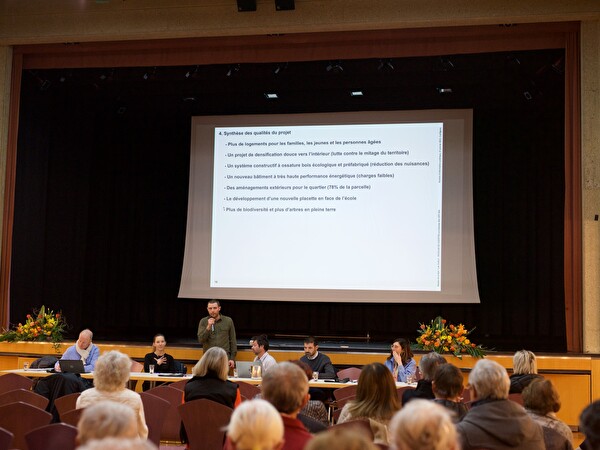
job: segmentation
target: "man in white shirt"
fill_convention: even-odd
[[[268,353],[269,343],[266,335],[260,335],[252,338],[252,352],[256,355],[254,361],[260,361],[262,366],[262,373],[265,374],[271,368],[277,364],[276,360]]]

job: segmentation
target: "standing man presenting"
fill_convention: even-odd
[[[233,368],[235,364],[235,358],[237,354],[237,344],[234,324],[231,318],[220,314],[221,306],[219,300],[213,299],[208,301],[207,310],[209,315],[201,319],[199,324],[197,336],[199,341],[203,346],[204,353],[211,347],[219,347],[225,350],[228,356],[229,362],[229,367]]]

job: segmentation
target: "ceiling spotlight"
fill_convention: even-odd
[[[364,95],[362,90],[354,90],[350,92],[350,96],[355,97],[359,96],[363,96]]]
[[[113,68],[108,72],[103,72],[98,76],[99,80],[104,81],[111,81],[114,77],[115,69]]]
[[[282,64],[278,64],[274,70],[273,73],[276,75],[280,74],[281,72],[286,70],[288,67],[289,62],[286,62]]]
[[[192,78],[196,76],[199,70],[199,66],[197,64],[194,69],[189,69],[185,74],[185,78],[188,79],[188,78],[193,77]]]
[[[391,59],[381,59],[380,58],[379,63],[377,70],[381,72],[389,72],[394,71],[395,68],[393,64]]]
[[[228,70],[226,74],[227,77],[231,77],[232,76],[240,71],[240,64],[237,64],[229,66]]]
[[[146,71],[143,76],[143,79],[146,80],[152,79],[155,75],[157,70],[157,67],[155,66],[150,70]]]
[[[340,61],[332,61],[331,63],[330,61],[326,67],[326,71],[332,73],[342,73],[344,70],[343,66],[342,66]]]
[[[444,94],[449,94],[453,93],[453,92],[452,88],[446,87],[440,87],[436,88],[438,93],[443,95]]]
[[[290,10],[294,10],[295,8],[295,0],[275,0],[275,6],[277,11]]]
[[[438,61],[438,65],[440,70],[445,71],[453,70],[455,67],[454,63],[449,58],[445,57],[440,57]]]
[[[267,92],[265,93],[264,94],[265,98],[269,99],[270,100],[277,99],[279,98],[277,93],[271,92]]]
[[[554,63],[552,63],[551,67],[554,72],[560,75],[564,75],[565,71],[565,62],[563,57],[561,55],[561,57],[557,59]]]

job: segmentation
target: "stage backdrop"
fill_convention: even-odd
[[[410,68],[391,75],[376,70],[379,61],[362,61],[364,68],[333,81],[322,62],[290,64],[286,81],[277,84],[287,101],[266,103],[262,92],[267,88],[261,64],[241,66],[238,81],[226,76],[227,66],[200,67],[200,74],[186,77],[187,68],[41,70],[24,72],[20,112],[11,284],[11,322],[20,322],[31,308],[44,305],[62,310],[73,327],[71,337],[84,327],[92,328],[97,339],[147,341],[157,332],[164,332],[171,341],[194,341],[198,321],[206,312],[204,300],[178,298],[185,239],[192,116],[340,111],[463,108],[473,109],[473,180],[475,243],[480,304],[452,305],[293,303],[224,300],[222,313],[234,317],[241,338],[264,332],[274,335],[370,336],[371,340],[388,341],[399,335],[414,338],[420,322],[442,315],[451,321],[477,327],[473,340],[499,350],[525,347],[538,351],[562,351],[566,349],[563,274],[564,148],[564,74],[551,65],[563,57],[562,49],[537,52],[455,56],[452,67],[443,68],[440,58],[409,58]],[[358,83],[371,86],[373,94],[355,102],[341,92]],[[455,96],[441,96],[434,87],[445,79],[455,86]]]

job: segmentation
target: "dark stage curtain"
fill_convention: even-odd
[[[93,86],[40,90],[33,77],[24,77],[21,97],[11,279],[11,322],[20,322],[32,307],[46,306],[62,310],[72,327],[70,338],[85,326],[94,330],[96,340],[148,341],[158,332],[165,333],[169,341],[195,341],[197,322],[206,312],[205,300],[177,299],[185,240],[189,160],[190,111],[165,103],[160,95],[140,101],[127,103],[96,90]],[[474,206],[478,278],[481,301],[480,305],[406,305],[302,303],[223,301],[223,313],[234,318],[240,338],[260,333],[288,335],[361,336],[384,342],[401,335],[414,339],[419,323],[441,315],[451,321],[477,327],[473,340],[502,351],[525,347],[538,351],[566,351],[564,300],[564,104],[552,109],[476,107],[474,111]]]

